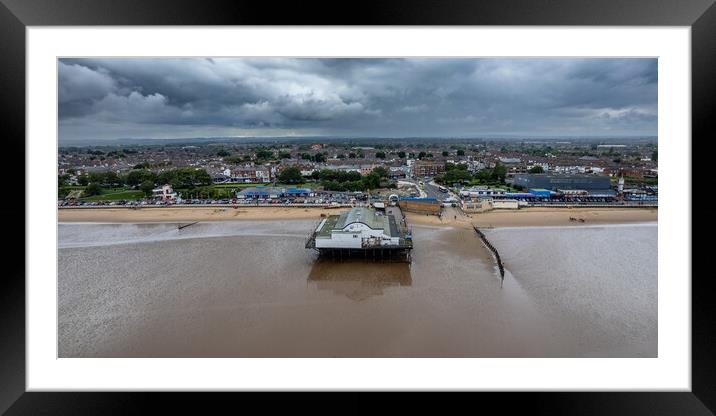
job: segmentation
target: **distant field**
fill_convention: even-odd
[[[274,186],[272,183],[222,183],[220,184],[214,184],[211,186],[217,189],[224,188],[243,188],[259,186]],[[303,187],[306,183],[297,184],[277,183],[275,186],[280,187]]]
[[[207,198],[215,197],[222,198],[231,198],[235,196],[235,191],[251,187],[260,186],[272,186],[272,183],[227,183],[223,184],[213,184],[207,187],[192,189],[174,189],[185,198],[199,198],[198,194],[203,194],[202,197]],[[80,200],[89,202],[104,201],[129,200],[136,200],[144,198],[144,192],[137,190],[132,190],[125,186],[120,188],[106,189],[102,188],[99,195],[81,198]],[[69,190],[84,190],[87,186],[64,186],[63,188]],[[278,184],[275,186],[284,187],[303,187],[305,184]],[[208,193],[206,189],[212,189]]]
[[[93,196],[81,198],[82,201],[87,201],[91,202],[96,201],[119,200],[133,200],[140,199],[144,198],[144,194],[142,191],[130,190],[120,190],[116,191],[108,190],[101,194]]]
[[[300,184],[293,184],[277,183],[277,187],[296,188],[304,188],[304,187],[309,184],[302,183]]]
[[[231,198],[235,196],[234,192],[231,190],[238,191],[247,188],[258,186],[274,186],[271,183],[225,183],[223,184],[214,184],[210,186],[214,189],[212,190],[218,191],[218,197],[227,198]],[[283,184],[279,183],[275,185],[275,186],[280,187],[302,187],[304,184]],[[192,192],[184,193],[183,191],[182,195],[187,195]]]
[[[504,189],[508,191],[519,191],[520,189],[506,183],[494,182],[490,182],[477,180],[473,180],[469,182],[468,186],[486,186],[490,188],[499,188]]]
[[[223,183],[219,184],[215,184],[211,185],[216,189],[233,188],[242,188],[253,187],[259,185],[270,185],[270,182],[269,184],[263,183]]]
[[[658,185],[658,178],[641,178],[625,177],[625,183],[628,185]]]

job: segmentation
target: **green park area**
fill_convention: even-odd
[[[82,195],[78,200],[89,202],[108,201],[131,200],[141,200],[148,196],[144,191],[129,186],[109,187],[98,187],[90,192],[95,194],[87,196],[87,186],[76,185],[72,186],[67,185],[59,188],[58,197],[62,199],[68,196],[72,191],[82,191]],[[245,183],[228,183],[226,184],[215,184],[191,188],[176,188],[175,191],[181,194],[182,198],[187,199],[222,198],[234,198],[237,192],[239,192],[243,189],[259,185],[273,186],[269,184]]]
[[[74,192],[81,191],[82,195],[78,200],[83,201],[91,202],[100,201],[137,200],[144,198],[144,191],[130,189],[126,186],[110,188],[99,188],[94,192],[98,192],[94,195],[86,196],[86,190],[87,186],[76,186],[64,186],[59,188],[59,198],[64,198]]]
[[[80,198],[81,201],[86,201],[90,202],[99,201],[107,201],[130,200],[138,200],[144,198],[144,192],[135,190],[129,190],[120,188],[118,189],[103,189],[99,195],[95,195],[87,197]]]

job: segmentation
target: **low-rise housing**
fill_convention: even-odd
[[[444,172],[445,171],[445,167],[444,163],[429,161],[425,161],[419,160],[414,163],[412,167],[414,176],[434,176]]]

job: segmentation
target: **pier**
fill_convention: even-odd
[[[321,256],[341,260],[351,258],[361,258],[365,260],[397,260],[411,262],[410,254],[413,247],[412,232],[407,225],[400,209],[396,207],[390,207],[385,213],[365,208],[354,208],[338,215],[330,215],[323,218],[306,240],[305,248],[316,250]]]

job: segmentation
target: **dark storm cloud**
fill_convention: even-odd
[[[59,63],[59,110],[61,139],[129,137],[184,137],[208,135],[291,135],[314,134],[364,136],[477,136],[486,134],[565,135],[657,135],[657,59],[343,59],[225,58],[120,58],[114,59],[61,59]]]

